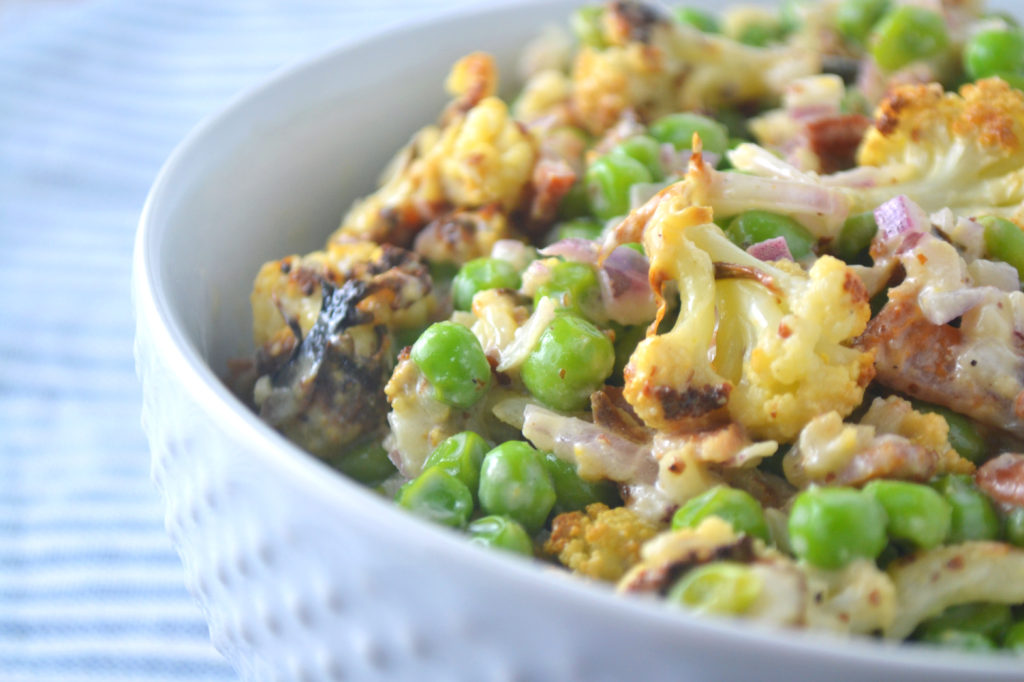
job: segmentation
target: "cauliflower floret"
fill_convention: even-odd
[[[948,442],[948,423],[938,414],[916,412],[907,401],[894,395],[887,398],[876,398],[860,424],[846,424],[837,412],[824,413],[811,421],[801,430],[797,443],[784,457],[783,464],[787,479],[797,487],[806,487],[812,483],[832,485],[860,485],[876,478],[888,478],[923,481],[941,473],[972,473],[973,465],[958,455]]]
[[[585,512],[568,512],[556,516],[553,522],[551,535],[544,546],[544,553],[557,556],[560,562],[575,573],[599,580],[614,581],[619,579],[633,566],[640,561],[640,547],[658,531],[656,526],[625,507],[609,508],[600,502],[586,506]]]
[[[961,86],[959,94],[944,91],[938,83],[897,87],[877,108],[874,127],[869,130],[858,153],[858,164],[874,168],[869,187],[854,188],[851,193],[858,211],[871,210],[886,200],[900,194],[910,195],[929,213],[948,206],[958,215],[972,216],[998,214],[1024,224],[1024,111],[1024,94],[996,77]]]
[[[572,70],[573,88],[572,104],[583,125],[596,134],[602,133],[616,123],[625,111],[631,110],[647,121],[675,111],[716,109],[777,96],[791,79],[818,72],[818,59],[814,51],[794,46],[752,47],[723,36],[703,33],[694,27],[673,20],[654,7],[638,2],[618,2],[609,5],[603,15],[602,48],[584,47],[578,54]]]
[[[537,158],[536,143],[510,116],[505,104],[492,94],[496,88],[496,69],[490,55],[474,53],[456,62],[447,81],[449,91],[457,97],[445,111],[440,125],[427,126],[419,131],[408,146],[399,152],[389,165],[377,191],[354,204],[330,240],[336,242],[363,240],[407,245],[423,225],[453,208],[476,208],[495,203],[508,212],[524,197]]]

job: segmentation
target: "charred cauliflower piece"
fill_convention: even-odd
[[[656,7],[639,2],[614,2],[607,5],[602,18],[602,47],[585,46],[578,53],[572,69],[573,91],[571,105],[582,123],[593,133],[600,134],[615,124],[626,110],[637,112],[643,120],[650,120],[675,111],[715,109],[777,96],[789,79],[817,72],[815,52],[792,46],[752,47],[723,36],[703,33],[688,25],[673,20]]]
[[[252,397],[261,417],[296,443],[322,457],[341,456],[346,445],[381,428],[387,407],[382,390],[392,368],[392,329],[413,320],[422,324],[435,307],[431,281],[425,266],[411,253],[393,246],[354,246],[350,248],[332,247],[327,253],[340,250],[353,259],[348,262],[326,260],[322,252],[298,261],[300,275],[293,280],[290,270],[277,262],[266,265],[258,278],[253,297],[257,339],[268,338],[257,352],[257,379]],[[268,299],[279,307],[277,320],[267,311]],[[324,269],[316,282],[313,264]],[[284,325],[279,331],[272,331],[276,324]]]
[[[803,428],[795,445],[783,458],[783,466],[788,480],[800,488],[811,484],[834,485],[861,485],[878,478],[926,481],[936,475],[947,473],[972,473],[973,465],[959,456],[948,443],[948,423],[938,414],[916,412],[907,401],[895,396],[876,398],[859,424],[845,424],[837,412],[829,412],[816,417]]]
[[[494,204],[508,212],[524,198],[537,157],[536,142],[510,115],[507,106],[494,95],[497,78],[492,57],[476,52],[457,62],[448,81],[449,91],[458,97],[449,107],[440,126],[428,126],[417,133],[410,144],[397,155],[390,165],[378,190],[354,205],[329,241],[336,242],[367,240],[407,246],[422,226],[453,208],[472,209]]]
[[[640,547],[657,533],[656,526],[625,507],[609,508],[600,502],[587,506],[585,511],[568,512],[556,516],[553,522],[551,535],[543,547],[546,554],[557,556],[561,563],[577,574],[604,581],[616,581],[640,560]]]
[[[871,210],[889,198],[902,194],[910,196],[930,213],[949,206],[957,215],[972,216],[998,214],[1021,223],[1024,218],[1024,106],[1024,93],[995,78],[961,86],[960,93],[945,92],[938,83],[897,87],[878,107],[873,128],[869,129],[857,157],[858,165],[874,169],[870,174],[860,173],[869,180],[868,186],[852,190],[857,210]]]
[[[659,297],[659,314],[646,339],[637,346],[625,371],[625,396],[641,418],[653,428],[672,431],[703,428],[727,415],[755,438],[792,441],[804,425],[819,414],[835,409],[845,415],[859,404],[874,373],[871,354],[848,346],[864,329],[870,315],[866,292],[860,280],[843,262],[828,256],[819,258],[807,274],[796,264],[762,262],[732,243],[712,221],[712,206],[723,196],[720,176],[735,175],[709,171],[696,155],[688,175],[630,215],[611,234],[607,245],[641,237],[651,260],[650,275],[652,288]],[[670,280],[678,287],[681,307],[675,327],[663,335],[652,334],[665,312],[663,289]],[[728,201],[743,201],[734,193]]]

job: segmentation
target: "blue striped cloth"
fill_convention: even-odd
[[[438,5],[398,0],[0,0],[0,521],[0,680],[231,680],[236,676],[211,646],[200,612],[185,590],[179,561],[164,534],[161,505],[150,482],[147,446],[138,424],[140,396],[131,359],[133,327],[128,290],[130,256],[136,223],[148,187],[173,147],[199,120],[278,67],[372,29],[437,10]]]

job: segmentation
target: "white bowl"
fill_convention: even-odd
[[[209,623],[212,640],[245,679],[256,680],[761,680],[986,680],[1022,680],[1020,659],[956,653],[761,629],[741,623],[700,619],[636,598],[623,598],[535,563],[472,547],[456,534],[420,521],[310,457],[263,424],[219,380],[228,359],[251,351],[248,294],[254,274],[262,261],[319,247],[353,197],[366,192],[388,155],[443,106],[442,79],[453,60],[471,50],[484,49],[497,54],[507,83],[513,77],[513,54],[546,21],[564,22],[570,3],[537,2],[465,12],[349,45],[275,78],[200,127],[178,148],[158,178],[144,210],[136,244],[133,285],[137,324],[136,357],[144,391],[143,419],[153,452],[153,476],[165,499],[167,529],[182,558],[188,583]]]

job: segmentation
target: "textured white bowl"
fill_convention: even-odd
[[[507,81],[512,79],[512,55],[546,21],[564,22],[569,4],[535,3],[454,15],[347,46],[272,80],[199,128],[179,147],[160,175],[147,202],[137,239],[132,283],[137,319],[136,359],[144,391],[143,419],[153,453],[153,476],[165,500],[167,529],[182,558],[188,585],[208,620],[213,642],[247,680],[734,680],[992,680],[1022,680],[1024,665],[1019,659],[977,656],[758,629],[740,623],[700,620],[641,599],[625,599],[535,563],[476,548],[447,530],[423,523],[304,454],[258,420],[218,381],[228,359],[250,352],[249,287],[262,261],[319,247],[353,197],[369,190],[381,164],[417,127],[434,117],[444,101],[440,82],[454,58],[476,48],[497,53]]]

